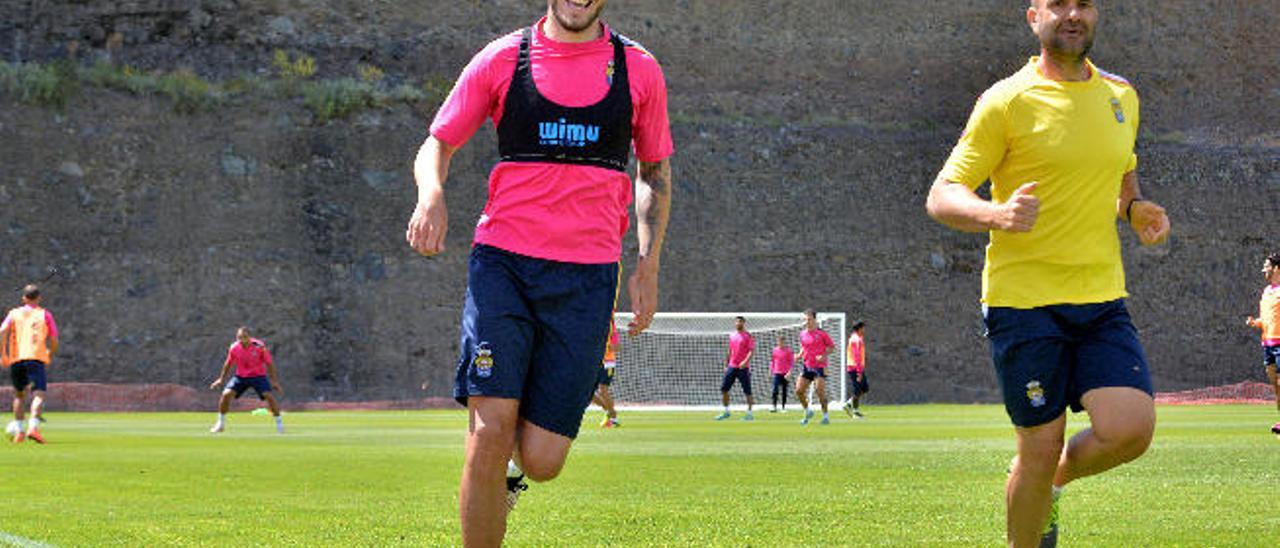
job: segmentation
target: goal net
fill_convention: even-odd
[[[756,344],[750,363],[752,390],[757,407],[768,408],[773,384],[769,358],[779,335],[785,336],[786,345],[794,351],[799,351],[799,335],[804,328],[804,316],[799,313],[658,313],[648,329],[634,337],[625,335],[626,329],[633,316],[629,313],[617,313],[614,319],[621,341],[617,356],[618,366],[609,392],[620,406],[668,409],[717,407],[721,405],[720,388],[726,364],[729,337],[735,330],[735,316],[743,316]],[[829,334],[837,346],[829,355],[826,389],[833,406],[838,406],[848,392],[844,370],[846,346],[846,319],[844,313],[817,313],[818,326]],[[729,392],[732,408],[745,408],[745,399],[738,383]],[[812,405],[817,405],[817,396],[810,387]],[[792,369],[796,379],[801,367],[798,362]],[[788,403],[796,402],[793,394],[788,397]],[[794,390],[794,381],[787,389]]]

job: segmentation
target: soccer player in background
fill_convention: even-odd
[[[858,321],[852,327],[847,348],[847,356],[846,373],[850,381],[851,393],[850,399],[844,403],[844,411],[851,417],[863,418],[863,415],[860,410],[860,398],[870,390],[865,373],[865,341],[863,332],[866,322]]]
[[[773,381],[772,386],[772,405],[771,412],[785,411],[789,380],[789,375],[793,367],[795,357],[791,348],[787,347],[784,335],[780,334],[777,337],[777,344],[772,351],[770,369]],[[779,397],[781,397],[781,407],[779,407]]]
[[[802,360],[803,370],[796,384],[796,395],[804,410],[804,417],[799,423],[807,426],[814,414],[810,406],[808,390],[813,383],[821,406],[822,414],[821,425],[829,424],[828,403],[825,382],[829,353],[835,348],[834,342],[826,332],[819,328],[816,318],[816,312],[812,309],[808,309],[803,312],[805,319],[805,328],[800,335],[800,351],[796,358]]]
[[[50,364],[59,347],[58,329],[52,313],[41,307],[41,291],[37,285],[31,283],[22,289],[22,306],[10,310],[0,325],[0,364],[8,369],[14,389],[12,408],[14,419],[9,428],[16,431],[13,441],[18,444],[28,438],[43,445],[44,439],[40,429],[47,383],[46,368]],[[23,429],[25,394],[31,388],[32,397],[29,420]]]
[[[605,348],[605,352],[597,378],[597,388],[592,400],[604,410],[606,415],[600,426],[604,428],[620,427],[613,399],[610,393],[610,388],[615,374],[617,362],[617,351],[620,340],[615,327],[611,320],[609,338]]]
[[[263,341],[252,337],[249,328],[241,326],[236,333],[236,339],[230,345],[218,379],[211,383],[210,389],[217,389],[225,384],[219,400],[218,417],[210,432],[219,433],[225,430],[225,419],[232,399],[237,399],[251,387],[261,400],[265,400],[274,419],[277,432],[283,434],[284,430],[280,407],[275,394],[284,394],[279,383],[271,354]],[[227,383],[227,378],[234,366],[235,373]]]
[[[1277,374],[1277,364],[1280,360],[1280,253],[1273,253],[1264,260],[1262,273],[1268,285],[1263,289],[1259,305],[1259,317],[1248,316],[1247,325],[1261,331],[1261,340],[1263,355],[1263,364],[1269,381],[1275,393],[1277,409],[1280,412],[1280,379]],[[1280,421],[1271,427],[1273,432],[1280,434]]]
[[[738,315],[735,319],[735,332],[730,335],[726,359],[726,367],[723,375],[721,387],[723,409],[722,413],[716,416],[714,420],[724,420],[730,417],[729,403],[730,399],[729,392],[735,382],[739,382],[746,397],[748,409],[742,420],[747,421],[753,420],[753,398],[749,366],[749,362],[754,353],[755,342],[753,336],[745,329],[745,318]]]
[[[1116,221],[1128,224],[1145,246],[1165,241],[1171,228],[1164,208],[1141,197],[1134,146],[1139,122],[1139,97],[1130,82],[1097,68],[1087,57],[1100,15],[1094,2],[1082,0],[1032,0],[1024,15],[1042,50],[1015,74],[995,84],[980,96],[962,135],[929,191],[926,208],[931,217],[956,230],[990,233],[983,274],[983,311],[995,369],[1017,437],[1017,452],[1006,485],[1007,542],[1014,547],[1057,544],[1058,508],[1062,488],[1073,480],[1107,471],[1145,453],[1156,425],[1148,363],[1124,301],[1127,295]],[[1090,425],[1064,444],[1067,408],[1088,410]],[[974,190],[990,178],[992,200],[982,199]]]
[[[429,257],[443,251],[448,220],[443,189],[452,156],[488,118],[495,123],[501,160],[489,175],[489,200],[477,224],[471,252],[454,397],[468,408],[469,422],[459,498],[462,541],[467,546],[498,546],[505,536],[507,514],[525,488],[524,474],[535,481],[549,481],[560,473],[594,390],[615,299],[622,239],[629,224],[627,210],[633,186],[626,170],[633,146],[637,162],[635,192],[638,257],[627,287],[635,317],[628,330],[633,336],[648,327],[658,305],[660,256],[669,214],[672,186],[669,160],[673,148],[667,114],[667,92],[659,63],[643,47],[617,34],[599,19],[607,0],[548,0],[546,16],[529,27],[496,39],[472,58],[439,111],[413,165],[419,198],[405,235],[412,248]]]

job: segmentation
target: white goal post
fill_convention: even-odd
[[[735,331],[735,316],[743,316],[756,343],[754,353],[749,363],[755,406],[766,410],[771,402],[772,382],[769,360],[779,334],[793,351],[799,351],[799,334],[805,327],[802,313],[705,312],[701,313],[658,313],[647,330],[634,337],[625,334],[633,315],[629,313],[617,313],[613,319],[621,340],[617,353],[617,367],[610,393],[620,407],[652,409],[706,409],[721,406],[720,387],[725,369],[729,336]],[[837,346],[830,355],[827,370],[827,391],[832,406],[837,408],[849,392],[845,373],[847,332],[846,314],[818,312],[818,326],[829,334]],[[730,393],[731,407],[744,410],[746,402],[739,385],[735,384]],[[810,387],[811,406],[816,410],[817,398]],[[793,378],[797,378],[801,365],[797,362],[793,368]],[[792,393],[787,404],[799,407]]]

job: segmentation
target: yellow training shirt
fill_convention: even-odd
[[[1082,82],[1053,81],[1038,71],[1039,57],[1033,57],[1020,71],[992,86],[980,97],[960,139],[939,175],[945,180],[976,188],[990,178],[994,202],[1005,202],[1021,184],[1038,182],[1034,193],[1040,200],[1039,216],[1033,229],[1025,234],[991,230],[983,274],[983,302],[990,306],[1031,308],[1055,304],[1082,304],[1104,302],[1127,296],[1116,223],[1116,209],[1123,176],[1137,167],[1133,150],[1139,123],[1139,101],[1135,90],[1125,79],[1103,72],[1089,62],[1090,78]]]

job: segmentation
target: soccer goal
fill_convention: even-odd
[[[618,354],[618,364],[611,393],[616,402],[623,407],[658,409],[690,409],[720,407],[721,401],[720,386],[725,368],[729,336],[735,331],[735,316],[746,318],[746,328],[754,337],[756,345],[750,364],[752,388],[757,409],[769,408],[772,388],[770,358],[778,335],[783,335],[789,348],[799,351],[799,335],[805,326],[802,313],[658,313],[648,329],[634,337],[624,334],[633,315],[629,313],[615,313],[615,325],[622,336]],[[837,408],[848,392],[844,370],[846,346],[846,317],[844,313],[817,313],[818,326],[829,334],[837,346],[829,356],[827,372],[827,391],[833,407]],[[745,408],[745,400],[737,384],[731,391],[731,403],[734,408]],[[812,386],[809,394],[814,406],[818,405],[816,395]],[[787,403],[799,407],[792,394]],[[793,368],[793,375],[798,373],[801,367],[798,362]]]

